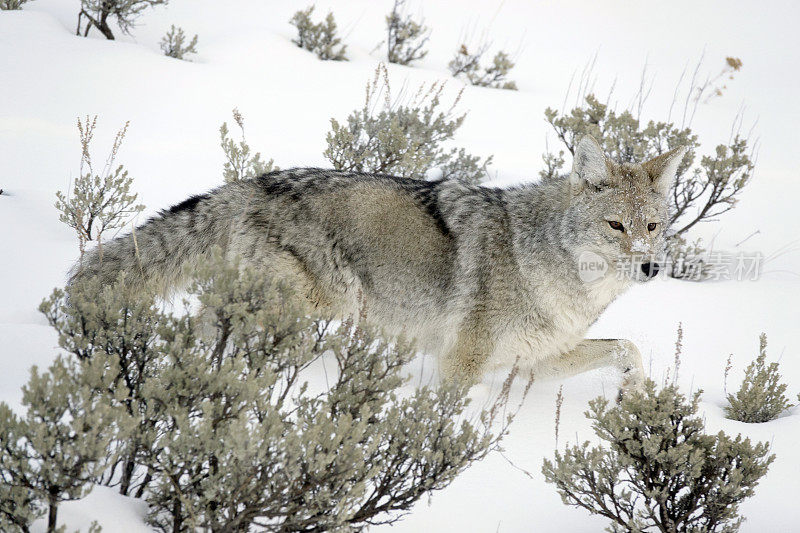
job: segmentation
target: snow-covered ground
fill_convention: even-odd
[[[707,151],[729,137],[732,119],[743,104],[745,131],[753,122],[761,144],[756,175],[736,209],[694,233],[714,240],[716,249],[762,253],[769,258],[758,281],[690,283],[662,279],[635,288],[615,302],[590,332],[590,336],[631,338],[640,347],[652,376],[658,378],[672,365],[676,326],[682,321],[685,334],[680,383],[684,391],[704,389],[702,408],[708,428],[770,441],[778,458],[742,511],[748,518],[742,531],[796,532],[800,521],[800,407],[767,424],[749,425],[723,419],[723,371],[729,353],[734,365],[728,387],[737,386],[747,363],[756,355],[759,332],[769,335],[769,356],[779,359],[792,396],[800,391],[800,256],[796,213],[800,188],[796,167],[800,50],[795,35],[800,6],[795,2],[588,2],[442,0],[411,3],[433,29],[429,55],[415,67],[388,66],[394,88],[449,78],[446,66],[459,41],[486,33],[497,47],[515,52],[518,92],[466,87],[460,107],[470,113],[456,140],[475,154],[496,156],[492,172],[498,185],[536,178],[548,133],[551,146],[557,142],[542,117],[545,107],[561,107],[570,79],[598,54],[592,77],[595,90],[604,96],[616,79],[613,101],[624,108],[636,93],[644,64],[653,86],[643,117],[664,120],[681,72],[705,51],[705,71],[716,73],[726,56],[740,57],[745,65],[721,96],[699,107],[693,126]],[[128,168],[148,214],[221,183],[222,156],[217,130],[235,105],[245,114],[248,142],[282,167],[326,165],[322,153],[331,117],[343,118],[363,102],[363,87],[383,54],[373,49],[381,39],[391,0],[318,0],[317,16],[332,8],[348,46],[350,62],[322,62],[291,44],[290,15],[306,3],[284,0],[177,0],[146,13],[133,33],[116,41],[73,36],[79,0],[33,0],[19,12],[0,12],[0,229],[0,399],[19,407],[20,389],[32,364],[46,365],[56,354],[56,337],[35,308],[59,284],[78,253],[75,241],[54,210],[55,190],[66,190],[79,162],[76,116],[100,115],[95,147],[103,156],[116,130],[128,119],[132,123],[118,160]],[[541,461],[554,450],[554,402],[559,383],[536,383],[505,442],[504,457],[495,453],[469,470],[447,489],[418,504],[394,531],[600,531],[606,521],[562,505],[553,487],[545,484],[540,473]],[[105,531],[146,531],[142,502],[120,497],[100,487],[84,501],[64,505],[60,517],[74,529],[98,518]],[[611,372],[600,371],[565,380],[560,443],[593,438],[583,413],[590,397],[614,393],[618,380]],[[199,54],[192,63],[163,57],[157,43],[172,23],[200,36]],[[488,382],[473,392],[479,402],[492,387]],[[452,96],[462,85],[451,79],[448,91]],[[508,462],[533,473],[531,479]]]

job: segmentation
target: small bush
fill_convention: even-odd
[[[559,172],[563,167],[565,163],[564,155],[564,151],[560,150],[557,154],[550,152],[549,148],[546,144],[546,151],[542,158],[545,166],[544,169],[539,172],[540,179],[544,182],[559,179],[560,175]]]
[[[74,182],[71,195],[66,195],[60,191],[56,192],[57,200],[55,206],[60,213],[60,220],[76,231],[82,256],[88,241],[96,240],[100,243],[105,233],[123,227],[129,216],[143,210],[145,206],[135,203],[138,195],[130,192],[132,181],[122,164],[114,168],[115,159],[128,128],[128,123],[117,133],[109,156],[103,168],[96,171],[93,166],[90,151],[90,144],[93,138],[97,120],[96,116],[90,121],[88,115],[83,122],[79,118],[77,122],[82,150],[79,176]]]
[[[690,241],[681,235],[674,235],[667,242],[667,256],[669,260],[667,264],[668,271],[668,275],[674,278],[681,279],[688,281],[702,281],[710,278],[712,269],[708,262],[709,255],[707,250],[703,247],[701,239]]]
[[[0,0],[0,10],[19,10],[23,4],[30,0]]]
[[[161,49],[166,56],[182,60],[189,54],[197,54],[198,35],[196,35],[186,44],[186,36],[182,28],[172,25],[170,30],[162,39],[160,45]]]
[[[73,283],[68,291],[56,290],[40,305],[39,310],[58,334],[60,348],[79,361],[106,361],[116,369],[110,388],[121,394],[112,402],[122,409],[117,415],[120,420],[125,419],[132,430],[129,434],[120,434],[109,447],[108,453],[115,458],[98,482],[110,486],[118,486],[120,494],[141,496],[149,483],[152,475],[134,480],[139,465],[145,465],[154,452],[155,411],[152,405],[148,405],[143,393],[143,386],[158,370],[160,361],[164,356],[159,330],[167,318],[159,309],[154,298],[146,296],[135,290],[125,290],[125,278],[123,274],[114,284],[103,286],[100,279],[87,278]]]
[[[109,456],[103,477],[109,485],[128,479],[128,487],[150,503],[149,522],[163,531],[247,531],[256,526],[265,531],[351,530],[396,521],[419,499],[448,485],[459,473],[494,449],[510,423],[504,413],[513,372],[496,402],[470,420],[463,416],[468,402],[466,388],[458,384],[402,389],[408,382],[401,369],[415,354],[406,342],[385,343],[368,330],[346,322],[336,330],[328,320],[307,316],[303,305],[286,286],[271,281],[261,273],[226,263],[219,252],[212,261],[200,266],[189,292],[204,310],[202,314],[164,315],[147,299],[138,302],[123,281],[101,288],[95,280],[71,286],[69,296],[58,290],[41,308],[58,332],[60,345],[85,368],[106,368],[103,378],[80,390],[102,396],[115,415],[114,423],[96,425],[121,427],[111,443],[101,440]],[[312,386],[305,381],[307,367],[329,356],[327,386]]]
[[[653,380],[646,380],[644,392],[632,391],[625,395],[617,406],[609,407],[608,401],[601,397],[592,400],[586,416],[592,420],[595,432],[608,446],[589,447],[589,442],[566,448],[563,454],[556,451],[554,462],[544,460],[543,473],[547,481],[555,485],[565,504],[582,508],[611,520],[609,531],[620,532],[636,531],[693,532],[737,531],[743,519],[738,516],[738,505],[753,494],[756,485],[774,459],[766,443],[751,444],[750,439],[731,438],[721,432],[716,435],[705,435],[703,419],[697,415],[700,391],[688,400],[671,384],[658,391]]]
[[[130,34],[130,30],[134,27],[136,19],[148,8],[167,4],[169,0],[81,0],[81,9],[79,13],[76,34],[87,36],[93,27],[100,31],[103,36],[110,40],[115,39],[110,23],[112,16],[116,21],[118,26],[125,34]]]
[[[314,9],[313,5],[304,10],[297,11],[289,21],[297,28],[298,34],[297,38],[292,41],[300,47],[316,54],[320,60],[348,60],[345,54],[346,45],[341,44],[341,39],[336,35],[337,29],[333,14],[329,12],[324,22],[314,24],[311,20],[311,15]]]
[[[262,161],[260,152],[251,155],[251,150],[246,141],[244,127],[244,118],[237,108],[233,112],[234,121],[239,127],[241,134],[241,141],[237,144],[229,135],[227,123],[223,123],[220,129],[221,146],[225,155],[226,159],[223,169],[223,176],[226,183],[243,179],[250,179],[275,170],[279,170],[272,159],[267,162]]]
[[[106,400],[115,366],[99,359],[82,364],[59,356],[46,372],[40,373],[34,365],[28,384],[23,387],[23,406],[28,410],[23,418],[15,417],[5,404],[0,404],[0,442],[4,443],[0,455],[0,479],[10,481],[8,490],[12,499],[0,504],[0,509],[5,508],[0,514],[5,516],[7,521],[24,532],[30,522],[40,511],[47,510],[48,533],[56,531],[58,507],[61,502],[85,497],[105,468],[109,457],[108,447],[116,432],[122,430],[117,426],[115,410]]]
[[[777,362],[766,364],[766,352],[767,340],[766,335],[762,333],[759,340],[759,353],[756,359],[746,368],[745,377],[738,392],[727,395],[729,405],[725,407],[726,416],[731,419],[749,423],[761,423],[773,420],[792,406],[785,394],[788,385],[780,383],[781,376],[778,370],[779,366]]]
[[[465,148],[458,148],[444,153],[442,157],[437,161],[442,179],[461,181],[470,184],[476,184],[488,177],[487,167],[491,163],[493,156],[482,159],[478,156],[474,156],[466,152]]]
[[[405,0],[395,0],[392,11],[386,18],[388,36],[387,37],[387,56],[389,62],[403,65],[407,65],[413,61],[421,59],[427,55],[427,51],[423,50],[430,36],[430,31],[423,23],[424,21],[417,22],[409,15],[405,14]]]
[[[473,53],[469,52],[466,45],[462,44],[449,64],[448,67],[454,77],[462,77],[472,85],[486,87],[517,90],[516,82],[506,79],[514,64],[506,52],[500,51],[493,57],[491,66],[481,67],[481,60],[489,45],[483,44]]]
[[[19,532],[29,533],[29,526],[37,517],[42,515],[45,509],[42,500],[42,495],[36,493],[30,488],[21,482],[27,479],[29,472],[29,465],[22,452],[25,446],[25,440],[20,421],[5,403],[0,403],[0,442],[2,446],[0,450],[0,531]]]
[[[367,84],[365,104],[362,108],[351,113],[346,124],[341,124],[335,119],[331,119],[332,129],[327,136],[327,148],[323,154],[338,170],[385,173],[424,180],[427,171],[433,168],[439,168],[443,178],[460,180],[469,183],[477,183],[486,176],[486,168],[491,162],[491,157],[482,160],[478,157],[467,154],[463,148],[446,150],[440,145],[452,138],[465,119],[465,115],[456,115],[454,111],[458,98],[449,109],[441,110],[440,106],[443,83],[434,83],[428,87],[420,87],[413,99],[408,103],[392,102],[386,68],[382,65],[376,69],[374,80]]]

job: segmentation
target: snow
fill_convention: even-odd
[[[494,183],[507,184],[536,178],[546,142],[558,144],[542,117],[545,107],[561,107],[572,75],[576,86],[586,63],[597,53],[591,84],[603,96],[616,79],[613,101],[625,108],[636,92],[644,63],[654,86],[643,116],[663,121],[681,72],[704,52],[706,69],[713,74],[728,54],[742,58],[744,65],[720,98],[700,107],[693,123],[706,151],[729,138],[733,117],[744,104],[744,132],[755,122],[761,146],[756,175],[735,210],[695,231],[720,250],[763,253],[768,258],[758,281],[680,282],[658,278],[617,299],[590,332],[590,336],[630,338],[640,347],[651,375],[659,380],[672,365],[676,326],[682,321],[685,337],[679,380],[684,392],[703,388],[702,410],[709,428],[771,442],[777,459],[753,496],[742,505],[746,532],[795,530],[800,519],[796,496],[800,491],[800,407],[767,424],[749,425],[724,419],[723,372],[729,353],[734,366],[727,388],[735,388],[757,351],[759,332],[767,332],[769,359],[778,359],[791,396],[800,392],[800,341],[797,328],[800,269],[795,212],[800,187],[795,170],[800,50],[785,37],[793,35],[800,8],[795,2],[660,3],[442,0],[413,4],[433,29],[429,55],[415,67],[388,66],[394,92],[447,77],[446,65],[458,41],[489,35],[495,46],[516,53],[518,92],[466,87],[460,107],[470,113],[455,141],[476,155],[494,154]],[[348,47],[351,62],[322,62],[291,44],[290,14],[306,4],[284,1],[244,0],[176,0],[146,13],[133,33],[114,42],[73,36],[78,0],[33,0],[20,12],[0,12],[0,219],[0,280],[0,399],[17,408],[30,365],[46,365],[56,354],[57,339],[35,308],[63,278],[78,252],[74,239],[53,208],[55,190],[65,190],[77,171],[79,155],[75,117],[99,114],[96,153],[104,155],[120,125],[132,121],[118,160],[127,166],[146,209],[140,221],[159,209],[221,183],[222,156],[217,130],[235,105],[245,116],[248,143],[282,167],[326,165],[322,154],[331,116],[341,120],[363,103],[363,89],[382,54],[373,48],[383,37],[383,18],[392,3],[388,0],[319,0],[315,15],[333,10]],[[560,382],[536,383],[503,445],[505,449],[469,469],[447,489],[420,503],[392,531],[599,531],[606,522],[564,505],[540,474],[542,458],[553,456],[555,401]],[[97,519],[106,531],[146,531],[143,504],[99,486],[83,501],[64,504],[59,515],[71,530]],[[594,436],[582,413],[593,396],[614,394],[619,380],[611,371],[597,371],[565,380],[559,446]],[[200,36],[199,55],[190,64],[161,56],[157,43],[172,23]],[[496,386],[497,377],[472,391],[479,405]],[[444,102],[462,87],[451,79]]]
[[[143,501],[125,497],[118,494],[114,489],[102,486],[97,486],[86,497],[80,500],[62,503],[59,507],[58,524],[69,524],[68,531],[88,531],[91,524],[95,521],[101,526],[103,532],[148,533],[154,530],[145,524],[147,512],[147,504]],[[46,520],[37,520],[31,529],[31,533],[44,533],[47,529]]]

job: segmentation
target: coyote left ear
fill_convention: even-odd
[[[653,187],[655,191],[663,195],[667,195],[676,177],[677,170],[687,151],[687,147],[683,146],[673,149],[650,160],[642,164],[642,166],[649,176],[652,181]]]

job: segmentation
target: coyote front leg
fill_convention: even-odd
[[[444,376],[451,379],[457,379],[473,383],[478,382],[482,371],[494,348],[494,344],[489,330],[483,322],[475,317],[470,317],[463,325],[457,336],[455,344],[444,359],[442,369]]]
[[[620,370],[623,376],[622,388],[641,388],[645,376],[640,352],[631,341],[623,339],[588,339],[581,342],[573,349],[567,353],[549,358],[538,363],[534,369],[534,376],[539,377],[566,377],[603,367],[614,367]]]

